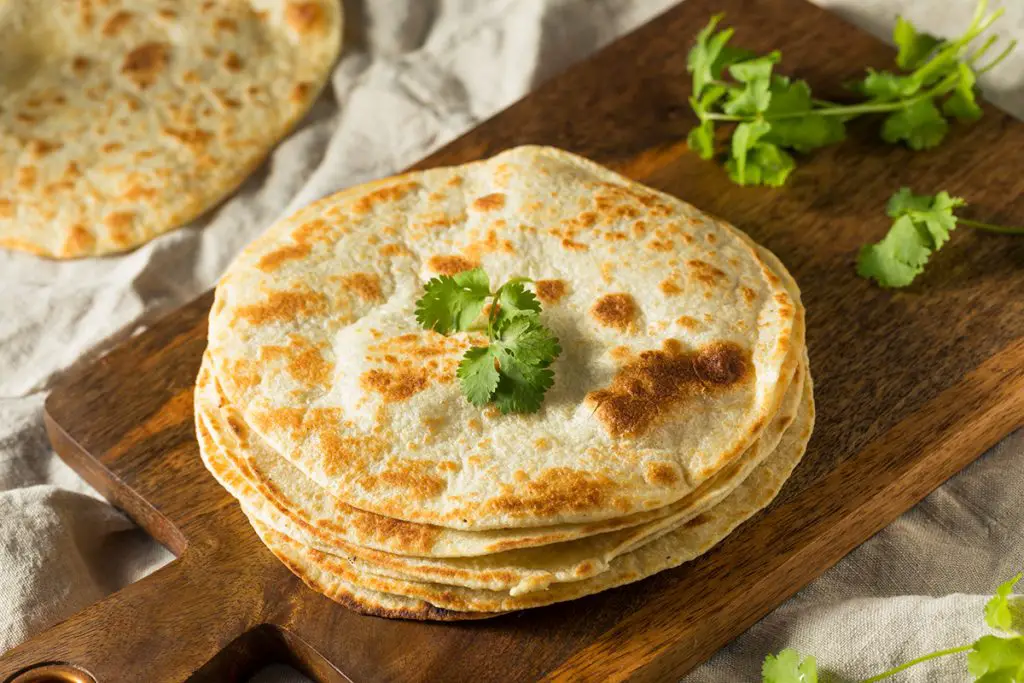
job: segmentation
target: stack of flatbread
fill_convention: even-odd
[[[309,108],[326,81],[339,50],[342,20],[339,0],[83,0],[77,1],[1,0],[0,5],[0,246],[58,258],[73,258],[125,251],[195,218],[233,191]]]
[[[804,339],[804,315],[796,285],[778,259],[735,229],[672,197],[637,184],[585,159],[549,147],[519,147],[485,161],[404,175],[349,189],[316,202],[273,226],[241,254],[220,281],[210,318],[208,347],[197,382],[195,412],[202,457],[210,471],[239,502],[266,546],[312,588],[361,612],[405,618],[466,619],[573,599],[647,577],[702,555],[774,498],[804,453],[815,417]],[[507,414],[470,404],[460,390],[455,367],[474,339],[472,331],[444,336],[418,326],[413,310],[429,279],[479,266],[497,283],[526,276],[543,305],[542,319],[558,336],[563,352],[552,366],[556,378],[538,413]]]

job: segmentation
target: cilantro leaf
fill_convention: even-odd
[[[861,277],[871,278],[884,287],[895,288],[907,286],[922,272],[931,254],[946,243],[958,223],[952,209],[965,205],[964,201],[943,191],[933,196],[914,195],[908,188],[902,188],[889,199],[885,212],[895,220],[887,234],[880,242],[862,247],[858,256],[857,271]]]
[[[554,374],[548,368],[561,352],[561,348],[553,332],[542,324],[537,313],[529,312],[513,318],[506,318],[494,335],[491,347],[501,375],[501,379],[495,392],[494,399],[501,412],[533,412],[539,408],[544,394],[553,382]]]
[[[730,157],[727,167],[730,176],[733,180],[741,185],[747,184],[746,172],[748,159],[752,149],[759,139],[765,135],[771,128],[770,124],[762,120],[757,120],[750,122],[745,122],[738,125],[733,133]]]
[[[931,241],[931,249],[938,249],[946,243],[957,224],[957,219],[953,213],[953,209],[966,205],[963,199],[951,196],[948,192],[942,191],[933,196],[925,195],[914,195],[907,187],[902,189],[892,196],[888,202],[886,212],[891,217],[898,218],[902,216],[908,216],[916,223],[924,226]]]
[[[523,282],[513,282],[505,284],[501,287],[496,298],[500,314],[505,318],[510,319],[525,314],[540,314],[541,306],[534,293],[526,289]]]
[[[796,163],[793,157],[778,146],[770,143],[761,142],[755,146],[749,159],[750,167],[747,172],[752,178],[753,182],[773,187],[779,187],[784,185],[789,175],[796,168]]]
[[[898,49],[898,54],[896,60],[897,64],[901,69],[912,70],[920,67],[942,42],[939,38],[926,33],[919,32],[909,21],[898,15],[894,29],[893,39]]]
[[[924,243],[916,226],[909,217],[903,217],[894,222],[884,239],[875,244],[862,246],[857,258],[857,272],[861,277],[873,279],[880,285],[887,288],[898,288],[907,286],[922,272],[931,251]]]
[[[549,329],[542,325],[536,316],[525,315],[507,321],[498,332],[497,337],[492,344],[493,353],[498,362],[501,378],[494,395],[495,403],[502,412],[533,412],[539,409],[545,393],[553,383],[553,373],[548,367],[561,352],[557,339]]]
[[[764,137],[765,141],[802,152],[806,152],[841,141],[845,138],[845,126],[841,118],[836,116],[829,116],[814,112],[811,91],[807,83],[801,80],[790,83],[788,78],[774,77],[770,88],[771,96],[765,116],[770,119],[781,114],[791,117],[771,120],[771,129]],[[791,116],[795,114],[806,114],[803,116]]]
[[[783,650],[777,655],[769,655],[765,658],[762,668],[762,683],[818,683],[816,660],[812,655],[801,660],[801,656],[797,651],[788,648]]]
[[[524,315],[507,321],[498,332],[493,344],[496,348],[495,354],[502,368],[509,364],[524,364],[546,368],[562,351],[557,339],[551,331],[541,323],[537,316]]]
[[[987,603],[985,607],[985,621],[991,628],[1007,632],[1015,632],[1019,635],[1024,635],[1019,629],[1015,629],[1013,617],[1010,607],[1010,596],[1014,588],[1024,574],[1018,573],[1017,575],[1000,585],[997,589],[995,594]]]
[[[495,359],[491,346],[485,347],[472,347],[466,351],[457,369],[457,374],[463,392],[469,402],[479,407],[486,405],[497,387],[499,382],[500,376],[495,364]]]
[[[468,329],[478,317],[491,293],[488,277],[482,269],[476,268],[450,276],[443,275],[430,280],[426,285],[424,295],[416,302],[415,313],[417,321],[421,326],[444,334]]]
[[[731,179],[741,185],[765,185],[777,187],[783,184],[791,171],[795,168],[795,159],[775,144],[756,141],[771,127],[763,121],[756,121],[749,124],[740,124],[733,137],[732,154],[726,163],[726,169]],[[742,126],[749,126],[750,130],[742,133],[738,130]]]
[[[960,223],[975,229],[1004,234],[1024,235],[1024,228],[998,225],[956,216],[952,210],[966,205],[963,199],[942,191],[934,195],[915,195],[907,188],[903,188],[890,197],[885,212],[895,220],[885,238],[876,244],[864,246],[858,255],[857,271],[862,277],[875,279],[882,287],[902,287],[910,283],[923,269],[931,253],[942,247],[950,238],[951,233]]]
[[[488,346],[472,346],[465,352],[456,372],[462,392],[471,404],[482,407],[492,400],[502,412],[533,412],[539,409],[545,393],[553,384],[554,374],[549,367],[562,351],[557,338],[540,320],[541,305],[534,293],[525,287],[526,278],[513,278],[491,293],[487,274],[478,268],[451,277],[442,276],[428,282],[424,294],[416,304],[416,317],[421,326],[444,333],[466,330],[474,323],[489,300],[492,311],[487,324]]]
[[[699,155],[701,159],[708,160],[712,159],[714,155],[714,125],[712,120],[706,120],[691,129],[687,136],[687,143],[688,147]]]
[[[715,32],[722,15],[716,15],[700,33],[688,59],[687,68],[693,76],[693,95],[689,101],[701,123],[688,134],[687,145],[704,159],[714,159],[717,125],[736,123],[726,161],[728,175],[742,185],[779,185],[785,182],[796,163],[787,151],[807,152],[845,139],[845,123],[861,116],[882,116],[881,137],[889,143],[903,143],[915,151],[937,147],[946,137],[950,119],[972,121],[983,115],[977,100],[975,65],[996,41],[993,37],[974,49],[970,46],[1004,11],[987,12],[987,0],[978,0],[978,7],[969,26],[959,38],[944,40],[920,31],[905,19],[898,17],[893,35],[898,51],[896,65],[900,70],[869,70],[851,87],[866,98],[860,102],[840,104],[813,98],[808,85],[772,73],[781,56],[775,51],[760,57],[727,44],[733,33],[730,28]],[[984,73],[1005,59],[1017,44],[1013,40],[995,59],[977,70]],[[750,125],[766,122],[770,130],[759,132]],[[703,98],[711,90],[714,97]]]
[[[921,82],[913,76],[901,75],[886,71],[878,71],[868,68],[868,75],[861,81],[854,84],[854,88],[860,93],[879,101],[897,100],[915,95],[922,87]]]
[[[942,110],[945,115],[953,117],[964,122],[974,121],[982,116],[982,111],[976,100],[976,94],[975,90],[976,78],[973,70],[967,64],[959,63],[958,70],[960,78],[956,87],[947,100],[943,103]]]
[[[881,135],[886,142],[893,143],[905,141],[910,148],[918,151],[932,148],[941,143],[948,129],[948,123],[933,102],[928,99],[922,99],[913,102],[899,111],[889,115],[883,123]]]
[[[747,83],[764,80],[770,80],[774,66],[781,58],[781,53],[777,50],[766,55],[745,60],[729,66],[729,72],[736,80],[742,83]]]
[[[751,59],[733,64],[729,67],[729,71],[733,78],[744,84],[745,88],[732,90],[727,100],[723,106],[723,110],[729,115],[750,115],[763,112],[768,108],[771,98],[771,77],[774,64],[780,59],[780,53],[774,52],[768,55]]]
[[[735,47],[725,44],[722,48],[714,62],[711,69],[712,77],[717,80],[721,78],[723,72],[734,63],[748,60],[756,56],[756,52],[742,48]]]
[[[707,24],[696,36],[695,44],[688,53],[687,62],[687,69],[692,75],[692,92],[695,97],[699,97],[706,86],[720,75],[721,63],[720,58],[727,42],[733,34],[733,29],[727,29],[714,34],[714,30],[724,15],[718,14],[712,17]]]
[[[903,187],[891,196],[886,205],[886,214],[890,217],[895,218],[915,212],[926,211],[931,207],[933,197],[928,195],[917,195],[913,194],[910,188]]]
[[[988,634],[975,642],[968,656],[968,672],[976,677],[976,681],[987,683],[1017,683],[1024,680],[1024,637],[1002,638]]]
[[[538,368],[526,365],[517,365],[505,368],[501,375],[501,379],[492,399],[503,414],[515,412],[522,413],[529,413],[536,412],[540,408],[544,395],[553,383],[553,372],[546,368]]]
[[[699,98],[695,97],[690,98],[691,106],[702,122],[690,131],[687,138],[687,143],[690,149],[696,152],[702,159],[709,160],[714,156],[714,122],[704,117],[712,106],[727,93],[727,89],[718,85],[713,85],[706,88]]]

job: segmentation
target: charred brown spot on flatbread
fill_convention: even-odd
[[[222,62],[225,68],[229,71],[235,73],[241,71],[244,65],[243,61],[237,53],[233,51],[228,51],[224,56]]]
[[[219,17],[214,20],[214,26],[217,31],[229,33],[237,33],[239,29],[237,21],[228,17]],[[204,50],[208,57],[212,57],[216,55],[216,50],[208,45]]]
[[[30,190],[35,186],[38,176],[38,170],[33,166],[23,166],[17,169],[16,176],[16,184],[19,189],[24,190]]]
[[[636,437],[646,432],[662,419],[681,408],[681,404],[698,392],[710,389],[720,389],[732,387],[748,379],[753,371],[749,352],[731,342],[715,343],[692,352],[686,352],[676,339],[665,340],[662,349],[641,352],[635,359],[621,368],[608,388],[590,392],[586,400],[595,406],[595,414],[612,437]]]
[[[63,248],[66,253],[86,253],[92,250],[95,244],[95,236],[81,224],[75,224],[70,229]]]
[[[301,317],[316,315],[321,315],[327,311],[327,301],[323,294],[307,288],[285,291],[276,291],[269,294],[263,302],[246,306],[240,307],[237,312],[238,317],[254,325],[262,325],[273,322],[291,321]]]
[[[718,268],[701,260],[690,260],[686,262],[689,269],[689,277],[705,285],[712,286],[720,284],[727,279],[726,273]]]
[[[644,472],[645,479],[649,483],[668,486],[676,484],[682,480],[682,474],[679,466],[673,463],[665,462],[653,462],[646,464]]]
[[[196,127],[186,128],[177,128],[169,126],[165,126],[160,131],[162,134],[172,139],[194,153],[198,153],[202,151],[214,137],[213,134]]]
[[[427,388],[428,384],[428,373],[423,368],[402,368],[394,370],[387,370],[375,368],[364,372],[360,377],[360,384],[364,390],[372,391],[378,394],[387,402],[397,402],[404,401]]]
[[[330,379],[333,372],[333,363],[326,359],[319,348],[300,338],[296,337],[288,348],[288,357],[287,370],[290,375],[305,386],[313,388],[326,386]]]
[[[41,158],[61,148],[63,143],[55,141],[50,141],[38,139],[33,139],[28,143],[27,148],[31,155],[36,159]]]
[[[628,329],[637,317],[639,311],[635,301],[632,296],[626,293],[612,293],[601,296],[593,305],[590,312],[594,319],[601,325],[623,331]]]
[[[557,302],[567,294],[567,285],[562,279],[550,279],[548,280],[539,280],[534,283],[537,297],[543,304],[553,304]]]
[[[116,244],[126,245],[131,243],[132,235],[132,228],[135,222],[136,214],[132,212],[114,212],[107,215],[104,221],[110,239]]]
[[[337,277],[341,291],[354,293],[358,298],[367,303],[380,302],[384,300],[382,283],[378,274],[366,272],[356,272]]]
[[[487,232],[485,239],[476,240],[469,243],[461,249],[466,258],[473,262],[479,262],[483,255],[491,253],[502,252],[510,254],[515,253],[514,245],[508,240],[502,240],[498,238],[496,230],[492,229]]]
[[[719,387],[730,386],[738,383],[746,377],[751,370],[752,364],[748,353],[744,351],[736,344],[729,342],[721,342],[704,347],[693,358],[693,365],[695,373],[704,385],[710,387]]]
[[[362,535],[377,542],[397,539],[403,547],[407,547],[411,551],[426,553],[432,549],[441,533],[441,528],[436,526],[411,523],[398,519],[381,515],[367,514],[353,515],[353,525]]]
[[[418,500],[437,497],[443,493],[447,486],[447,480],[435,474],[436,463],[425,460],[405,460],[389,464],[387,468],[377,476],[381,481],[390,486],[400,489],[407,495]]]
[[[472,204],[473,208],[479,211],[488,211],[502,209],[506,203],[506,195],[503,193],[492,193],[476,198]]]
[[[166,71],[170,58],[170,47],[167,43],[151,42],[137,47],[127,54],[122,63],[121,72],[142,89],[150,87]]]
[[[106,37],[113,37],[118,35],[132,21],[133,13],[126,11],[118,11],[109,17],[101,29],[101,34]]]
[[[309,255],[311,248],[310,243],[286,245],[263,255],[257,262],[256,267],[262,271],[272,272],[280,268],[285,262],[302,259]]]
[[[293,239],[300,245],[312,245],[318,243],[332,243],[342,231],[338,227],[331,224],[321,218],[315,218],[301,224],[292,234]]]
[[[659,284],[659,288],[661,292],[667,296],[674,296],[683,292],[683,289],[674,278],[667,278],[660,283]]]
[[[396,202],[419,188],[418,184],[410,182],[403,182],[390,185],[373,190],[359,198],[353,205],[353,210],[357,213],[371,213],[377,206]]]
[[[312,1],[304,2],[289,2],[285,10],[285,20],[297,33],[306,34],[324,30],[326,26],[326,14],[320,3]]]
[[[707,515],[702,513],[697,515],[688,521],[684,524],[684,528],[693,528],[701,525],[706,523],[710,521],[710,517]]]
[[[605,507],[611,499],[615,489],[613,482],[603,475],[562,467],[555,467],[543,471],[528,482],[519,484],[513,493],[492,498],[486,505],[491,510],[508,513],[515,517],[527,518],[534,516],[550,515],[563,511],[580,513]]]
[[[428,268],[432,271],[444,275],[454,275],[478,267],[478,263],[470,260],[462,256],[454,255],[434,255],[429,258],[427,262]]]
[[[90,66],[91,62],[88,58],[81,55],[78,55],[72,58],[71,67],[73,72],[77,75],[82,75]]]
[[[305,82],[296,83],[289,95],[290,100],[295,103],[301,103],[306,101],[310,96],[312,94],[313,88],[312,84]]]
[[[227,416],[227,425],[243,445],[248,444],[249,432],[248,427],[244,421],[239,418],[236,414],[232,413]]]

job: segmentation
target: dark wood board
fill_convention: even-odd
[[[266,661],[289,660],[320,681],[492,681],[667,680],[691,669],[1024,421],[1024,240],[963,231],[937,256],[917,285],[900,293],[885,292],[854,276],[853,262],[858,246],[885,233],[884,200],[902,184],[928,192],[943,188],[969,199],[971,214],[994,222],[1024,222],[1024,174],[1015,163],[1024,152],[1024,126],[990,107],[976,126],[956,126],[946,145],[924,154],[878,143],[876,122],[857,123],[845,143],[802,160],[789,185],[783,189],[738,188],[715,165],[698,160],[681,142],[692,125],[684,56],[694,34],[714,12],[726,10],[738,43],[759,51],[782,48],[785,72],[808,79],[822,97],[842,98],[840,84],[869,67],[890,64],[893,50],[836,17],[800,0],[689,0],[556,79],[419,164],[418,168],[470,161],[520,143],[547,143],[583,154],[737,224],[780,256],[801,284],[808,313],[808,341],[818,404],[818,423],[808,454],[775,503],[699,560],[645,581],[576,602],[465,624],[422,624],[359,616],[306,589],[262,547],[231,498],[217,486],[200,463],[193,431],[191,389],[204,345],[209,293],[97,361],[68,375],[47,400],[47,423],[55,448],[76,470],[176,554],[177,560],[7,653],[0,661],[0,681],[42,662],[75,663],[102,681],[236,680]]]

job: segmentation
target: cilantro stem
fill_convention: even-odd
[[[1001,234],[1020,235],[1024,235],[1024,227],[1013,227],[996,225],[959,217],[956,218],[959,225],[964,225],[978,229]]]
[[[980,75],[989,71],[1000,63],[1016,48],[1018,42],[1016,39],[1011,41],[1009,45],[990,63],[980,69],[976,70],[976,75]]]
[[[988,50],[998,41],[998,36],[990,36],[983,45],[972,53],[966,60],[969,64],[973,64],[982,58]]]
[[[973,649],[973,643],[959,647],[937,651],[917,658],[870,678],[862,680],[860,683],[874,683],[890,677],[898,673],[911,667],[929,660],[945,656],[956,654]]]
[[[813,110],[814,114],[837,116],[848,116],[872,113],[887,113],[901,110],[920,100],[929,99],[946,93],[955,88],[960,79],[960,74],[954,73],[947,77],[931,88],[911,97],[891,102],[869,102],[857,105],[845,105],[822,108]],[[774,116],[747,117],[735,115],[712,113],[705,113],[701,120],[711,120],[731,122],[742,122],[760,119],[770,121],[805,117],[807,112],[782,113]]]

